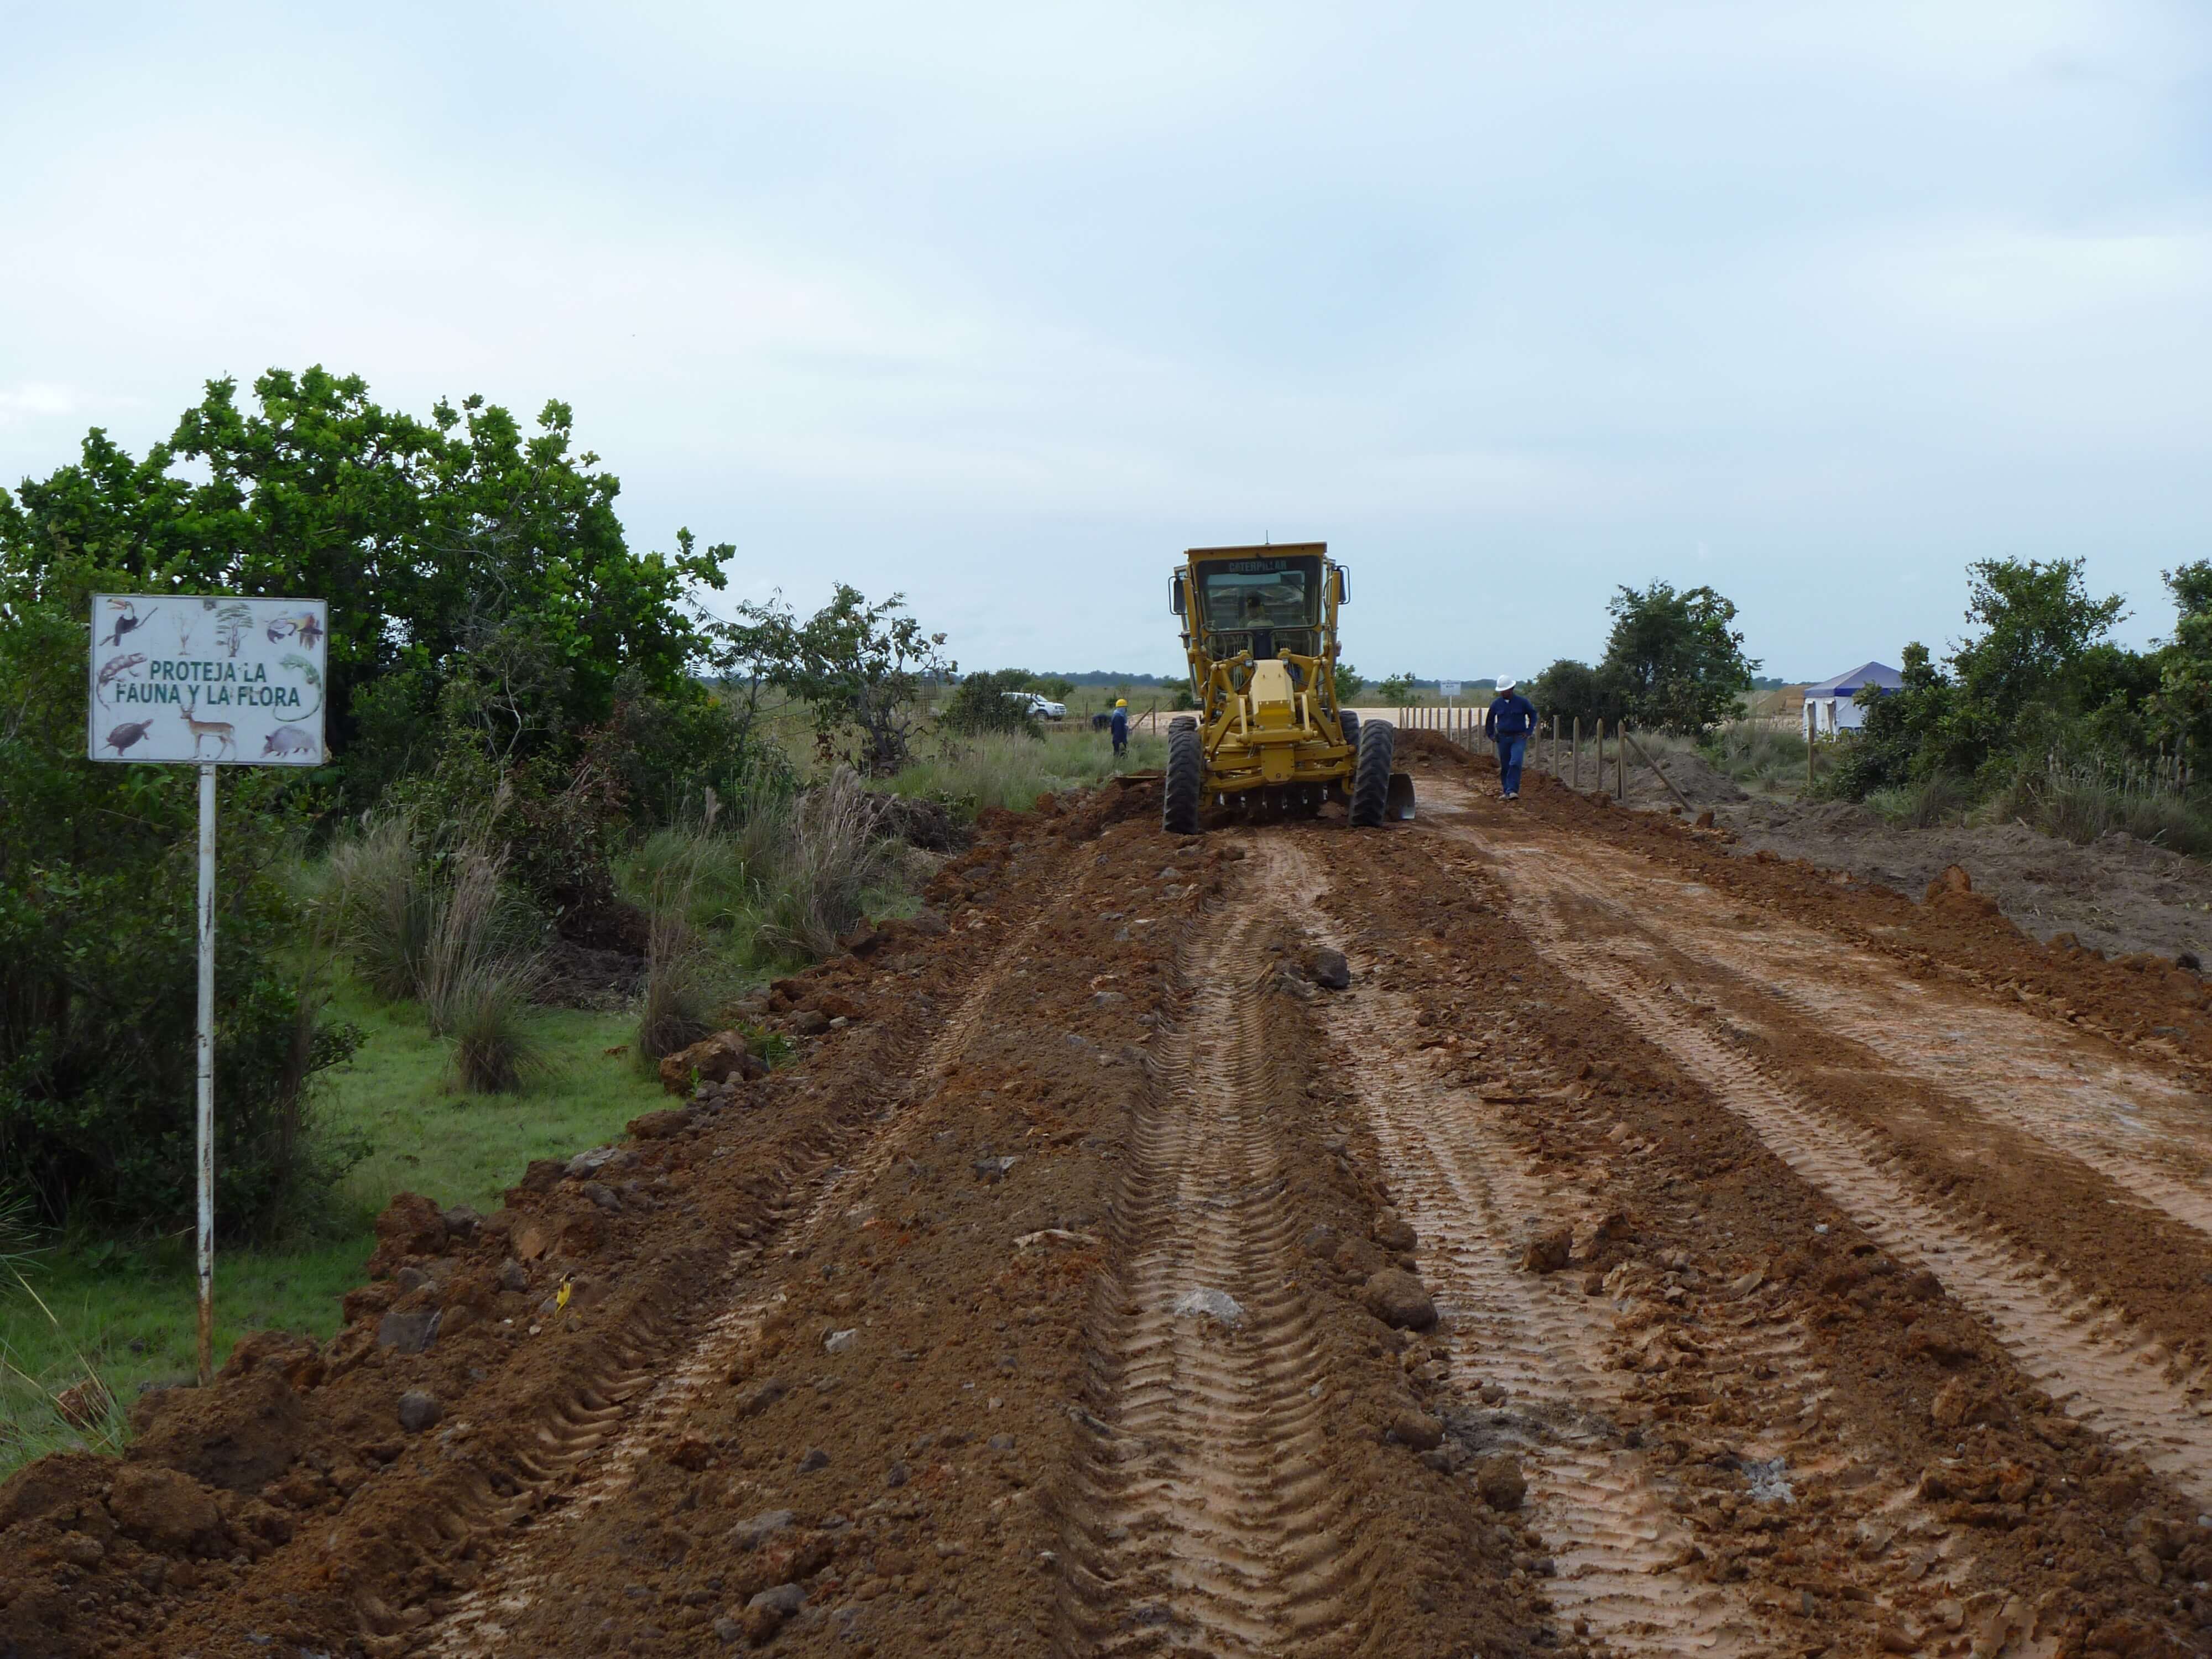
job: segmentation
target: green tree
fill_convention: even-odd
[[[1587,726],[1601,720],[1613,723],[1622,718],[1626,702],[1617,686],[1608,683],[1601,672],[1576,659],[1557,659],[1531,683],[1525,693],[1547,719],[1582,720]]]
[[[1665,581],[1655,581],[1642,592],[1623,586],[1607,607],[1615,620],[1598,675],[1619,698],[1622,712],[1637,723],[1692,735],[1738,712],[1759,663],[1743,655],[1741,632],[1730,627],[1737,613],[1733,603],[1708,586],[1679,592]]]
[[[1422,682],[1412,672],[1403,672],[1388,677],[1377,683],[1375,689],[1376,696],[1384,704],[1394,707],[1409,707],[1419,702],[1419,688]]]
[[[1075,690],[1073,682],[1063,678],[1024,675],[1021,688],[1036,692],[1053,701],[1064,702]]]
[[[1336,693],[1340,704],[1349,704],[1356,699],[1368,683],[1350,664],[1340,660],[1333,671]]]
[[[848,584],[839,583],[830,603],[804,622],[781,600],[740,605],[737,620],[720,630],[723,660],[728,668],[742,668],[810,706],[818,748],[825,758],[842,756],[866,775],[887,775],[908,763],[927,689],[954,672],[956,665],[940,654],[945,635],[927,633],[905,609],[902,593],[873,605]]]
[[[380,407],[361,377],[333,375],[319,366],[301,373],[273,368],[255,381],[249,405],[229,379],[213,381],[167,438],[136,461],[98,428],[86,437],[78,461],[0,497],[0,555],[27,571],[80,559],[111,587],[320,597],[331,601],[329,714],[331,749],[343,762],[359,733],[356,699],[386,680],[375,713],[387,732],[417,730],[437,709],[445,684],[488,637],[525,638],[562,666],[560,725],[574,732],[609,719],[623,676],[650,695],[680,699],[701,695],[689,677],[706,643],[692,599],[699,588],[720,588],[726,546],[700,550],[688,532],[678,532],[675,555],[632,553],[613,507],[620,483],[592,453],[575,451],[570,407],[547,402],[532,433],[481,396],[435,405],[427,421]],[[388,756],[371,766],[381,776],[396,769]]]
[[[2159,735],[2180,739],[2202,764],[2212,759],[2212,562],[2198,561],[2163,574],[2179,613],[2174,634],[2157,656],[2158,686],[2150,707]]]
[[[2019,748],[2024,726],[2032,720],[2083,714],[2084,658],[2125,614],[2120,597],[2092,598],[2085,588],[2082,560],[2036,561],[1981,560],[1970,565],[1967,622],[1983,631],[1959,647],[1949,659],[1955,697],[1939,738],[1945,765],[1969,773]]]
[[[2000,559],[1970,564],[1967,622],[1977,629],[1940,667],[1919,641],[1905,647],[1900,690],[1887,696],[1861,694],[1867,717],[1860,736],[1841,759],[1834,787],[1853,797],[1943,774],[1973,779],[1984,791],[2002,787],[2057,751],[2136,751],[2151,738],[2154,721],[2182,714],[2187,701],[2188,668],[2172,655],[2156,661],[2117,647],[2106,637],[2125,609],[2118,596],[2093,597],[2085,586],[2082,562]],[[2176,592],[2187,633],[2188,608],[2209,586],[2184,572]],[[2175,671],[2172,699],[2166,690],[2167,672]]]

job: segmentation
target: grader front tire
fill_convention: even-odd
[[[1352,828],[1378,827],[1384,822],[1394,759],[1395,728],[1386,722],[1370,720],[1361,726],[1348,817]]]
[[[1166,833],[1180,835],[1198,834],[1204,769],[1201,737],[1194,725],[1172,728],[1170,732],[1163,795],[1163,825]]]

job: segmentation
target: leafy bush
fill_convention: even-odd
[[[872,775],[889,776],[910,758],[912,740],[931,689],[956,667],[941,654],[945,635],[927,633],[905,609],[901,593],[873,604],[849,584],[838,583],[829,603],[803,622],[781,599],[738,605],[736,622],[716,627],[717,658],[727,680],[772,685],[807,708],[813,722],[816,749],[824,762],[840,758]]]
[[[1614,620],[1604,657],[1595,671],[1596,685],[1614,702],[1613,718],[1625,714],[1634,726],[1695,735],[1741,712],[1741,695],[1750,689],[1759,662],[1742,654],[1743,633],[1731,626],[1737,614],[1735,604],[1708,586],[1678,591],[1666,581],[1655,581],[1641,591],[1621,586],[1608,605]]]
[[[939,717],[939,725],[948,731],[970,736],[995,732],[1042,738],[1042,732],[1027,702],[1012,695],[1026,690],[1030,677],[1018,670],[971,672],[960,682]]]

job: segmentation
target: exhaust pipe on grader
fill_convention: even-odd
[[[1356,714],[1340,707],[1335,684],[1338,611],[1349,599],[1347,573],[1317,544],[1189,550],[1173,579],[1171,608],[1180,619],[1198,713],[1172,718],[1164,785],[1164,827],[1171,834],[1196,834],[1208,808],[1235,807],[1258,819],[1315,817],[1330,799],[1344,803],[1352,826],[1370,827],[1415,816],[1412,779],[1393,768],[1395,730],[1385,722],[1360,723]]]

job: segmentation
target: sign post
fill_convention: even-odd
[[[192,764],[198,769],[196,1079],[198,1372],[204,1387],[213,1376],[215,944],[217,769],[223,765],[313,767],[323,762],[328,606],[315,599],[256,599],[171,594],[96,595],[93,598],[87,751],[93,761]]]

